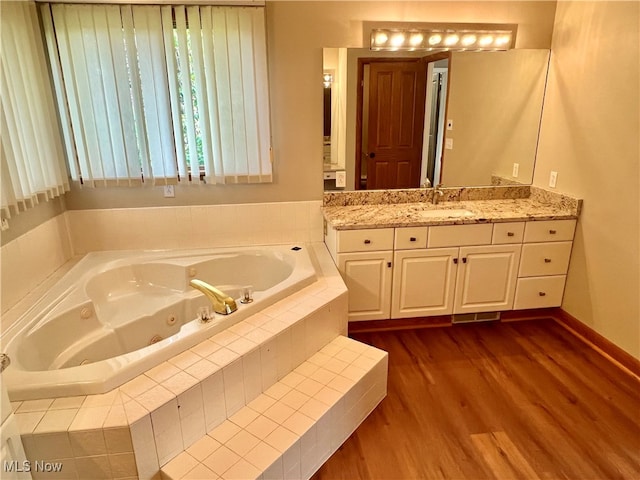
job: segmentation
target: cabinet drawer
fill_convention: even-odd
[[[566,278],[565,274],[560,276],[554,276],[521,278],[518,280],[514,303],[514,310],[524,309],[539,308],[556,307],[561,305]]]
[[[337,233],[337,253],[350,252],[372,251],[381,250],[392,250],[394,239],[394,228],[386,228],[382,229],[343,230]]]
[[[405,227],[403,228],[395,228],[395,250],[418,249],[424,249],[427,245],[427,241],[428,227]]]
[[[562,241],[573,240],[576,223],[576,220],[553,220],[549,221],[531,221],[526,223],[524,238],[524,242],[543,242]]]
[[[522,243],[524,233],[525,223],[523,222],[512,222],[508,223],[498,223],[494,224],[492,242],[494,244],[499,244]]]
[[[493,228],[493,224],[473,224],[469,225],[451,225],[430,227],[427,247],[431,248],[456,246],[486,245],[491,244]]]
[[[523,246],[519,272],[519,277],[529,277],[547,275],[563,275],[567,273],[571,250],[572,242],[555,242],[553,243],[525,244]]]

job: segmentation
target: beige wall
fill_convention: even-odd
[[[265,202],[321,199],[323,186],[322,177],[322,47],[361,47],[363,39],[363,21],[462,22],[515,23],[519,25],[517,43],[518,48],[549,48],[556,2],[488,2],[462,1],[448,2],[426,1],[387,2],[371,1],[352,2],[334,1],[314,2],[301,1],[267,2],[267,7],[268,47],[270,71],[273,143],[275,159],[273,184],[248,186],[217,186],[213,188],[177,187],[175,199],[164,199],[160,188],[131,189],[123,188],[73,190],[67,197],[67,208],[73,209],[176,205]]]
[[[550,171],[558,171],[557,190],[584,198],[584,207],[578,226],[565,293],[563,309],[634,356],[640,359],[640,226],[640,147],[638,133],[640,129],[639,26],[640,2],[566,2],[558,2],[553,42],[551,68],[545,103],[534,185],[548,186]]]

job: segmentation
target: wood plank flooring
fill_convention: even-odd
[[[640,479],[640,384],[636,378],[617,368],[551,319],[508,323],[490,323],[404,331],[353,334],[353,338],[389,351],[388,396],[347,441],[314,476],[315,480],[344,479]]]

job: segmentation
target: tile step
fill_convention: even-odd
[[[161,475],[164,480],[229,479],[291,479],[310,478],[353,432],[386,395],[388,359],[387,352],[339,335],[324,347],[242,409],[209,432],[180,454],[161,467]]]

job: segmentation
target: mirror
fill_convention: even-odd
[[[550,53],[547,49],[516,49],[503,52],[442,52],[432,55],[422,52],[373,52],[368,49],[325,48],[323,52],[324,108],[325,130],[323,155],[325,190],[341,190],[428,187],[442,183],[447,186],[473,186],[532,183],[544,92]],[[402,99],[397,107],[389,107],[395,105],[394,94]]]

